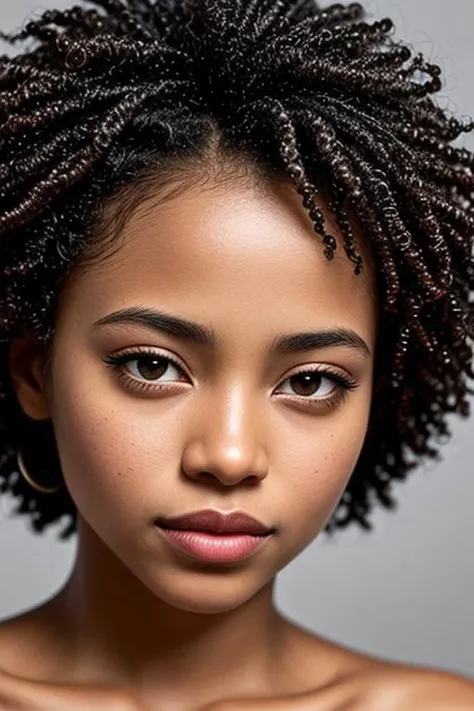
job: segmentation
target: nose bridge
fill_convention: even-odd
[[[205,472],[213,475],[222,481],[230,484],[248,477],[263,478],[266,474],[268,465],[263,437],[262,415],[254,389],[247,385],[234,383],[213,391],[198,409],[191,439],[188,444],[185,460],[185,470],[196,475]]]

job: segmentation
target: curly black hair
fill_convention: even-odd
[[[77,510],[65,487],[50,496],[32,489],[18,471],[17,450],[29,444],[46,480],[61,475],[52,423],[28,420],[16,400],[9,370],[9,342],[28,330],[50,354],[62,285],[77,267],[102,258],[114,246],[131,211],[147,196],[181,173],[240,160],[258,174],[289,181],[298,190],[328,260],[339,246],[327,227],[317,196],[325,196],[343,237],[343,248],[357,275],[365,266],[356,246],[354,219],[361,225],[375,264],[380,317],[375,364],[375,385],[368,429],[361,454],[345,492],[325,530],[329,532],[356,522],[368,531],[374,503],[393,509],[392,482],[404,479],[423,458],[439,458],[438,445],[450,436],[448,414],[469,415],[473,320],[473,153],[454,142],[474,124],[448,114],[432,97],[442,88],[441,69],[395,38],[392,20],[368,21],[361,4],[319,6],[312,0],[89,0],[97,9],[49,10],[14,34],[0,36],[12,44],[33,38],[33,45],[14,56],[0,56],[0,490],[17,497],[16,513],[28,514],[35,532],[67,516],[60,538],[67,538],[77,530]]]

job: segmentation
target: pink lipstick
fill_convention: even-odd
[[[208,509],[172,518],[161,518],[155,522],[161,533],[175,546],[196,559],[207,562],[216,563],[228,563],[237,562],[248,558],[253,555],[272,537],[274,530],[266,526],[248,514],[238,511],[226,514],[212,509]]]

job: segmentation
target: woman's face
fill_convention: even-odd
[[[281,184],[254,187],[236,178],[234,182],[190,189],[158,205],[148,200],[127,224],[120,249],[102,263],[77,272],[63,292],[54,346],[48,401],[66,483],[84,521],[128,569],[162,600],[187,611],[218,612],[233,609],[252,597],[313,540],[324,527],[346,487],[364,442],[371,400],[376,309],[368,272],[356,277],[340,243],[334,259],[328,262],[300,199],[292,189]],[[246,511],[277,531],[254,556],[233,564],[211,564],[193,559],[173,546],[154,526],[156,518],[175,516],[205,508]],[[197,342],[148,324],[123,320],[97,325],[113,313],[136,308],[190,322],[214,333],[214,343]],[[336,330],[354,332],[353,340],[320,347],[317,336],[300,339],[292,350],[271,348],[283,337]],[[116,371],[105,360],[127,352],[129,360]],[[332,376],[357,386],[346,391]],[[329,231],[338,236],[335,223],[329,223]]]

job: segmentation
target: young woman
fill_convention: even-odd
[[[3,491],[13,495],[37,532],[61,520],[63,537],[79,532],[78,558],[68,582],[52,599],[0,625],[0,709],[5,710],[280,711],[400,711],[474,708],[474,684],[457,675],[389,663],[335,644],[294,624],[277,610],[272,598],[276,575],[319,534],[355,523],[368,528],[373,505],[392,506],[391,482],[405,478],[421,459],[437,455],[437,437],[448,434],[447,413],[469,414],[473,324],[473,155],[452,142],[474,127],[442,112],[432,97],[441,87],[440,70],[393,38],[391,20],[367,21],[360,5],[317,7],[312,0],[94,0],[96,7],[45,12],[8,41],[36,40],[13,57],[0,57],[0,251],[0,473]]]

